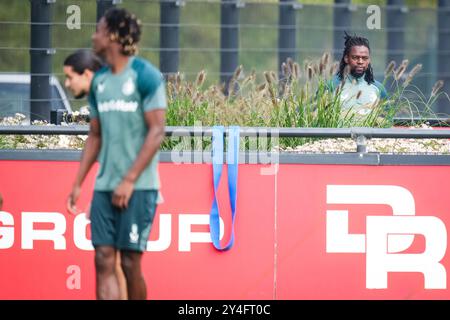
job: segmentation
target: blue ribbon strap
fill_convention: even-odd
[[[228,182],[228,186],[230,199],[230,204],[232,217],[231,228],[231,236],[228,243],[224,248],[220,244],[220,215],[217,200],[218,189],[222,173],[223,163],[224,126],[213,126],[212,145],[212,153],[213,175],[214,195],[213,202],[210,214],[210,229],[211,237],[214,247],[220,251],[227,251],[234,245],[234,226],[236,210],[237,194],[238,163],[239,161],[239,127],[235,126],[229,127],[229,133],[227,149]]]

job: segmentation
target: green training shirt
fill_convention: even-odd
[[[149,62],[139,57],[130,57],[126,67],[119,73],[113,74],[110,67],[105,67],[96,72],[92,81],[89,96],[90,118],[99,118],[101,130],[101,148],[98,158],[100,165],[94,189],[98,191],[112,191],[116,188],[133,164],[137,157],[144,142],[149,129],[145,121],[144,112],[168,107],[162,73]],[[135,184],[135,190],[147,190],[154,189],[158,190],[160,186],[157,168],[159,156],[157,152],[150,163],[142,172]]]
[[[378,100],[387,98],[387,93],[383,85],[379,82],[375,80],[374,83],[369,84],[364,78],[364,76],[356,78],[349,74],[346,79],[340,95],[343,110],[348,110],[350,109],[358,114],[363,116],[369,114],[374,105]],[[334,91],[338,87],[341,81],[337,75],[332,78],[331,89]]]

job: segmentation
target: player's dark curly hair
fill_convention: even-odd
[[[122,8],[115,8],[115,7],[106,11],[104,16],[109,33],[112,41],[117,41],[122,47],[122,53],[129,56],[137,54],[138,49],[137,45],[140,39],[141,31],[141,23],[135,15]]]
[[[345,46],[342,57],[340,63],[339,70],[337,74],[340,80],[342,80],[344,76],[344,70],[347,65],[345,62],[344,57],[348,55],[350,51],[353,46],[363,46],[367,47],[370,53],[369,39],[355,35],[351,36],[345,31]],[[371,64],[369,64],[367,69],[365,73],[364,79],[370,84],[374,82],[373,70]]]

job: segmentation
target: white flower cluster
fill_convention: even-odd
[[[18,113],[16,113],[14,117],[6,117],[1,119],[0,124],[1,125],[20,125],[25,118],[26,120],[26,116],[22,114]]]

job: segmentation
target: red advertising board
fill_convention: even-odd
[[[283,165],[278,176],[277,211],[278,223],[277,298],[282,299],[450,299],[446,272],[450,267],[450,260],[446,250],[448,242],[446,230],[450,223],[450,210],[448,192],[450,188],[450,171],[448,167],[426,166],[293,165]],[[424,281],[425,277],[428,283],[428,289]]]
[[[447,253],[447,227],[450,223],[450,211],[447,194],[450,186],[450,172],[447,166],[381,166],[280,164],[277,175],[260,174],[266,166],[245,164],[239,166],[237,213],[235,225],[235,244],[228,252],[217,252],[209,239],[209,213],[213,197],[211,165],[160,163],[160,169],[164,202],[159,205],[143,263],[149,299],[450,299],[447,276],[450,263]],[[74,217],[65,211],[65,202],[78,166],[76,161],[0,161],[0,192],[5,200],[0,216],[0,299],[91,299],[95,297],[94,256],[90,240],[89,222],[84,214]],[[230,213],[225,169],[219,193],[219,203],[225,231],[223,242],[227,241],[230,234]],[[86,180],[78,207],[83,211],[88,208],[95,176],[93,169]]]

